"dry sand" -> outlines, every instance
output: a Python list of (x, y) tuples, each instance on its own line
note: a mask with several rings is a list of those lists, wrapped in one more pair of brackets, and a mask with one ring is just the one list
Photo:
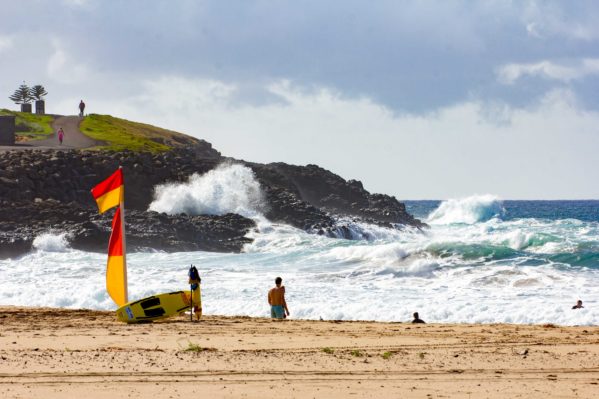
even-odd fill
[(277, 397), (294, 398), (448, 398), (557, 398), (599, 398), (599, 327), (576, 327), (512, 325), (459, 325), (359, 322), (309, 321), (288, 320), (280, 322), (257, 318), (209, 316), (193, 324), (184, 316), (151, 324), (127, 325), (116, 321), (113, 312), (78, 310), (0, 307), (0, 398), (218, 398), (222, 397), (257, 398)]

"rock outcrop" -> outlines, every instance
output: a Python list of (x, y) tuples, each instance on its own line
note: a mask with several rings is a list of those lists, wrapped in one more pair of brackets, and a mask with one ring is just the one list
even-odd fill
[(193, 146), (156, 154), (146, 153), (75, 150), (67, 151), (45, 150), (0, 152), (0, 257), (12, 257), (30, 250), (34, 236), (46, 231), (68, 231), (72, 248), (105, 252), (111, 214), (99, 215), (89, 190), (121, 165), (125, 173), (125, 202), (127, 209), (127, 241), (129, 251), (151, 248), (169, 251), (199, 250), (229, 252), (239, 252), (249, 240), (245, 235), (256, 225), (252, 220), (233, 214), (218, 216), (169, 215), (146, 211), (153, 198), (154, 186), (167, 182), (184, 182), (194, 173), (202, 174), (215, 168), (223, 162), (241, 163), (252, 169), (263, 190), (266, 199), (265, 216), (271, 221), (289, 224), (312, 233), (351, 238), (348, 228), (338, 221), (341, 216), (392, 228), (399, 225), (408, 225), (420, 228), (423, 224), (406, 212), (405, 206), (393, 197), (367, 192), (359, 181), (348, 181), (316, 165), (296, 166), (282, 163), (260, 164), (225, 158), (208, 143), (201, 140)]

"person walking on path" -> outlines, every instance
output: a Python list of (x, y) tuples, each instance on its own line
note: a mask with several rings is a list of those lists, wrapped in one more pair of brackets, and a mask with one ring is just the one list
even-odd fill
[(80, 111), (79, 116), (82, 117), (84, 116), (85, 104), (82, 99), (79, 104), (79, 109)]
[(271, 289), (268, 293), (268, 302), (271, 307), (271, 318), (276, 319), (283, 319), (290, 315), (285, 299), (285, 288), (282, 284), (282, 278), (278, 276), (275, 280), (276, 286)]
[(61, 145), (62, 145), (64, 137), (64, 132), (62, 127), (60, 127), (57, 134), (60, 146)]

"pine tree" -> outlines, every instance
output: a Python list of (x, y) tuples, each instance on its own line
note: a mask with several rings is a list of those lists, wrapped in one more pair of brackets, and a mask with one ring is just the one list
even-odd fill
[(15, 91), (13, 95), (8, 98), (17, 104), (26, 104), (30, 103), (33, 98), (32, 99), (31, 93), (31, 89), (24, 83)]
[(32, 97), (36, 100), (42, 100), (44, 96), (48, 94), (44, 87), (41, 85), (36, 85), (31, 88), (30, 93)]

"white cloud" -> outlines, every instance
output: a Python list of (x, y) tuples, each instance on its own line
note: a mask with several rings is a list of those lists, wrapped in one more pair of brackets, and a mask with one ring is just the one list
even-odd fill
[(0, 36), (0, 53), (1, 53), (6, 50), (10, 49), (13, 45), (13, 41), (12, 37), (6, 36)]
[(62, 1), (66, 6), (77, 7), (83, 7), (87, 6), (90, 2), (90, 0), (64, 0)]
[(599, 27), (596, 22), (598, 16), (596, 7), (587, 7), (583, 5), (579, 7), (570, 7), (569, 3), (543, 3), (531, 2), (522, 9), (522, 16), (527, 31), (530, 36), (540, 39), (548, 39), (552, 37), (563, 37), (576, 40), (585, 41), (592, 41), (599, 38)]
[(50, 78), (61, 83), (70, 84), (77, 84), (89, 79), (89, 73), (88, 69), (84, 64), (78, 63), (70, 56), (64, 48), (63, 42), (58, 39), (52, 39), (52, 45), (54, 50), (47, 63), (47, 73)]
[(567, 82), (583, 78), (590, 75), (595, 75), (599, 74), (599, 58), (590, 58), (588, 59), (583, 59), (575, 63), (567, 64), (561, 64), (545, 60), (536, 63), (524, 64), (518, 64), (516, 63), (504, 65), (497, 69), (496, 74), (500, 82), (506, 84), (512, 84), (523, 76), (537, 76), (552, 80), (557, 80)]
[[(298, 87), (288, 81), (274, 82), (265, 89), (284, 101), (262, 105), (239, 104), (236, 100), (237, 87), (221, 81), (165, 77), (141, 83), (142, 93), (118, 99), (95, 97), (86, 101), (95, 112), (111, 114), (180, 131), (209, 141), (225, 155), (260, 162), (281, 161), (298, 164), (316, 163), (345, 177), (361, 179), (369, 190), (392, 194), (402, 198), (444, 198), (468, 195), (474, 192), (488, 192), (507, 198), (599, 198), (599, 189), (594, 183), (599, 177), (599, 160), (594, 153), (599, 146), (599, 113), (579, 110), (575, 94), (567, 90), (554, 90), (539, 99), (535, 107), (522, 109), (496, 103), (490, 105), (473, 101), (460, 103), (425, 114), (398, 114), (368, 98), (348, 98), (333, 89)], [(78, 99), (70, 99), (63, 105), (71, 110)]]

